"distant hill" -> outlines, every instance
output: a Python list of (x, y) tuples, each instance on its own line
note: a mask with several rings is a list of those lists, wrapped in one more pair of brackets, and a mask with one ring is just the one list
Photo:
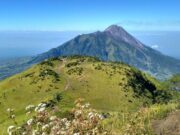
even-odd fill
[(74, 100), (80, 97), (84, 98), (88, 102), (90, 102), (95, 109), (106, 112), (110, 112), (114, 111), (123, 112), (135, 111), (136, 110), (144, 105), (151, 104), (157, 102), (161, 99), (164, 103), (168, 98), (164, 92), (157, 89), (158, 81), (154, 80), (138, 70), (125, 64), (108, 62), (103, 62), (91, 57), (77, 57), (60, 58), (62, 59), (56, 58), (44, 61), (21, 73), (13, 76), (4, 80), (0, 84), (0, 132), (6, 130), (6, 127), (12, 122), (7, 116), (6, 108), (14, 108), (18, 124), (22, 122), (26, 116), (22, 115), (25, 114), (24, 108), (30, 104), (38, 104), (41, 102), (45, 102), (49, 105), (53, 105), (55, 104), (60, 106), (62, 112), (64, 112), (72, 107)]
[[(165, 88), (171, 90), (175, 91), (180, 92), (180, 74), (177, 74), (175, 75), (168, 80), (164, 81), (164, 84), (163, 84)], [(179, 98), (180, 100), (180, 97)]]
[[(132, 66), (134, 66), (141, 70), (145, 71), (152, 74), (154, 76), (159, 79), (163, 79), (167, 78), (176, 73), (180, 73), (180, 60), (167, 56), (145, 45), (139, 41), (127, 32), (121, 27), (116, 25), (113, 25), (108, 27), (105, 31), (100, 32), (100, 31), (88, 34), (80, 35), (67, 42), (56, 48), (54, 48), (46, 52), (31, 58), (21, 64), (16, 63), (12, 65), (16, 67), (17, 72), (19, 72), (33, 64), (38, 63), (46, 59), (61, 56), (69, 56), (76, 55), (91, 56), (96, 57), (104, 61), (112, 61), (123, 62)], [(8, 64), (4, 67), (0, 67), (1, 74), (0, 79), (2, 79), (15, 73), (14, 68), (10, 69)]]
[(34, 64), (35, 63), (29, 63), (30, 60), (32, 60), (32, 57), (19, 57), (17, 58), (12, 58), (4, 59), (0, 59), (0, 80), (2, 80), (8, 77), (23, 71), (24, 70), (30, 67), (30, 66)]

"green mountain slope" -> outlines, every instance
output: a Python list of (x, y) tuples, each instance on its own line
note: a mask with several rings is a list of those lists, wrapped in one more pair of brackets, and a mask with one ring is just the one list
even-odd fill
[(169, 80), (165, 81), (165, 84), (168, 85), (170, 90), (176, 91), (180, 91), (180, 75), (178, 74), (175, 75), (171, 78)]
[[(104, 61), (110, 61), (123, 62), (132, 66), (134, 66), (139, 69), (147, 72), (151, 74), (155, 77), (159, 79), (163, 79), (167, 78), (176, 73), (180, 73), (180, 60), (167, 56), (145, 45), (139, 41), (123, 29), (123, 28), (113, 25), (109, 27), (104, 31), (100, 32), (100, 31), (88, 34), (80, 35), (69, 41), (56, 48), (54, 48), (44, 53), (22, 60), (18, 60), (18, 59), (14, 62), (9, 63), (4, 65), (0, 65), (0, 80), (17, 73), (26, 69), (32, 65), (40, 62), (45, 60), (45, 59), (62, 56), (69, 56), (76, 55), (91, 56), (96, 57)], [(16, 70), (13, 68), (16, 67)]]
[(34, 63), (27, 63), (33, 58), (31, 57), (20, 57), (18, 58), (14, 58), (4, 59), (0, 59), (0, 80), (4, 79), (8, 77), (21, 72), (31, 66)]
[(75, 99), (81, 97), (92, 104), (93, 108), (94, 108), (100, 111), (109, 112), (116, 111), (120, 112), (135, 111), (140, 107), (144, 105), (150, 104), (154, 102), (158, 102), (157, 98), (161, 97), (162, 91), (157, 90), (156, 85), (158, 81), (152, 79), (148, 79), (147, 75), (127, 65), (119, 63), (108, 63), (96, 60), (95, 58), (74, 56), (75, 57), (61, 58), (62, 59), (56, 58), (45, 61), (21, 73), (11, 77), (5, 80), (0, 82), (0, 131), (2, 131), (13, 122), (9, 120), (6, 112), (7, 108), (14, 108), (18, 123), (23, 121), (25, 117), (24, 115), (24, 109), (27, 105), (32, 104), (37, 104), (41, 102), (46, 102), (50, 104), (55, 104), (59, 105), (62, 109), (62, 113), (71, 108)]
[(39, 62), (43, 60), (51, 57), (64, 56), (76, 55), (93, 56), (98, 58), (104, 61), (116, 61), (123, 62), (136, 67), (142, 70), (146, 71), (150, 73), (154, 76), (160, 79), (163, 79), (172, 75), (172, 74), (179, 73), (180, 71), (180, 60), (164, 55), (157, 51), (145, 45), (139, 41), (127, 32), (122, 28), (118, 26), (114, 25), (108, 27), (105, 31), (99, 32), (100, 31), (93, 33), (80, 35), (58, 47), (50, 50), (51, 51), (46, 52), (35, 57), (31, 62)]

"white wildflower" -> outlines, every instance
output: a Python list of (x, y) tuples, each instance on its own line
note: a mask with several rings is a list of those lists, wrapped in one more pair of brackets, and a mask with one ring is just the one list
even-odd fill
[(47, 104), (43, 103), (41, 105), (42, 109), (44, 107), (46, 107), (46, 105)]
[(22, 135), (27, 135), (27, 133), (25, 132), (23, 132)]
[(75, 133), (72, 135), (80, 135), (80, 133)]
[(15, 128), (18, 130), (19, 130), (22, 128), (20, 127)]
[(82, 111), (81, 110), (77, 110), (75, 113), (75, 117), (79, 117), (82, 113)]
[(7, 132), (9, 134), (10, 134), (15, 130), (15, 126), (12, 125), (8, 127)]
[(37, 107), (41, 107), (42, 103), (41, 103), (37, 105), (39, 106)]
[(98, 115), (98, 116), (101, 120), (104, 119), (104, 116), (101, 114)]
[(71, 124), (70, 121), (67, 121), (65, 124), (67, 130), (69, 128)]
[(38, 121), (37, 126), (41, 126), (42, 124), (43, 123), (39, 122)]
[(47, 131), (47, 130), (50, 126), (47, 124), (43, 126), (42, 127), (42, 131)]
[(59, 129), (59, 126), (55, 125), (57, 126), (53, 126), (52, 129), (53, 130), (55, 131)]
[(41, 112), (45, 110), (46, 106), (46, 104), (45, 103), (42, 103), (38, 104), (39, 105), (35, 108), (35, 112)]
[(15, 119), (15, 115), (14, 114), (10, 116), (11, 119)]
[(33, 130), (32, 135), (38, 135), (39, 134), (38, 130)]
[(39, 109), (39, 107), (37, 107), (33, 110), (35, 110), (36, 113)]
[(90, 104), (88, 103), (87, 102), (84, 106), (86, 107), (84, 108), (89, 108)]
[(55, 116), (51, 116), (50, 119), (52, 121), (56, 120), (58, 118)]
[(43, 135), (47, 135), (44, 131), (42, 134)]
[(54, 125), (54, 122), (50, 122), (49, 125), (52, 126)]
[(88, 116), (91, 120), (94, 116), (94, 113), (93, 112), (89, 112), (91, 113), (88, 113)]
[(46, 104), (45, 103), (42, 103), (38, 104), (39, 109), (41, 107), (46, 107)]
[(67, 122), (67, 118), (64, 118), (60, 120), (64, 123)]
[(7, 112), (10, 112), (12, 110), (9, 108), (8, 107)]
[(26, 115), (30, 115), (32, 113), (30, 111), (26, 113)]
[(37, 111), (39, 112), (41, 112), (45, 111), (45, 107), (41, 108)]
[(34, 109), (36, 107), (33, 105), (29, 105), (24, 109), (27, 111)]
[(8, 107), (7, 112), (9, 112), (9, 113), (14, 111), (14, 109), (9, 108)]
[(33, 121), (33, 119), (29, 119), (27, 122), (28, 125), (32, 125)]
[(60, 131), (56, 133), (59, 135), (66, 135), (67, 134), (66, 131)]

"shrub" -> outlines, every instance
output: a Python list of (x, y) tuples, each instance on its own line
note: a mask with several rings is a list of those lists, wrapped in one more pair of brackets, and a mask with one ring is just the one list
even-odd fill
[(46, 109), (47, 104), (42, 103), (37, 106), (32, 106), (34, 107), (26, 110), (30, 112), (29, 114), (33, 112), (34, 114), (27, 122), (22, 125), (18, 127), (14, 126), (9, 126), (8, 131), (9, 135), (15, 134), (36, 135), (45, 135), (49, 134), (54, 135), (82, 135), (87, 134), (91, 135), (100, 134), (107, 134), (107, 132), (101, 127), (100, 123), (104, 117), (93, 109), (89, 107), (89, 103), (83, 104), (82, 103), (83, 99), (77, 99), (79, 100), (75, 101), (75, 106), (70, 113), (73, 115), (72, 119), (62, 118), (55, 116), (51, 110)]
[(54, 71), (50, 69), (45, 69), (47, 70), (44, 70), (39, 73), (39, 77), (42, 77), (43, 78), (49, 75), (49, 76), (53, 76), (55, 80), (55, 81), (59, 81), (59, 75)]
[(101, 70), (102, 68), (102, 66), (98, 64), (95, 68), (97, 70)]
[(79, 65), (79, 62), (75, 61), (77, 62), (71, 62), (66, 65), (66, 67), (70, 67)]
[(81, 67), (74, 67), (76, 68), (72, 68), (67, 71), (67, 72), (70, 76), (72, 74), (81, 75), (83, 71), (83, 68)]
[(53, 62), (49, 59), (49, 60), (44, 61), (39, 64), (41, 65), (47, 65), (53, 67), (54, 66)]

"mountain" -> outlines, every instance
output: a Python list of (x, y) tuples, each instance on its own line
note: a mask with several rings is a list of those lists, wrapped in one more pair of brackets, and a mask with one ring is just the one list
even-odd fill
[[(180, 73), (180, 60), (167, 56), (145, 45), (131, 35), (127, 32), (121, 27), (116, 25), (113, 25), (101, 32), (99, 31), (93, 33), (80, 35), (65, 43), (56, 48), (54, 48), (44, 53), (38, 55), (31, 58), (27, 61), (23, 61), (22, 63), (17, 60), (17, 63), (12, 64), (3, 66), (0, 66), (0, 73), (1, 71), (0, 79), (6, 78), (8, 76), (12, 75), (25, 69), (36, 63), (38, 63), (46, 59), (61, 56), (69, 56), (76, 55), (91, 56), (96, 57), (104, 61), (110, 61), (123, 62), (132, 66), (134, 66), (139, 69), (149, 73), (159, 79), (163, 79), (167, 78), (176, 73)], [(11, 67), (16, 67), (16, 71), (15, 69)]]
[(54, 48), (49, 51), (39, 55), (33, 58), (34, 59), (30, 62), (36, 63), (48, 58), (60, 56), (80, 55), (89, 56), (93, 56), (99, 58), (100, 60), (107, 61), (114, 61), (123, 62), (136, 67), (142, 70), (150, 73), (154, 76), (160, 79), (165, 78), (163, 77), (168, 77), (173, 74), (178, 73), (180, 72), (180, 60), (164, 55), (158, 51), (155, 50), (145, 45), (139, 41), (127, 32), (121, 27), (116, 25), (113, 25), (108, 27), (105, 31), (100, 32), (100, 31), (93, 33), (80, 35), (71, 40), (56, 48)]
[(55, 58), (44, 61), (19, 74), (15, 75), (0, 82), (0, 133), (6, 130), (8, 125), (14, 121), (8, 118), (6, 110), (9, 108), (15, 108), (16, 122), (19, 124), (24, 123), (26, 114), (24, 109), (26, 106), (34, 104), (35, 105), (43, 102), (49, 105), (53, 105), (55, 104), (60, 107), (63, 114), (66, 114), (66, 110), (71, 109), (74, 103), (75, 99), (82, 97), (88, 102), (96, 109), (102, 111), (106, 113), (111, 112), (133, 112), (144, 105), (149, 104), (155, 103), (160, 101), (160, 98), (164, 102), (169, 99), (166, 95), (166, 91), (158, 90), (157, 84), (159, 84), (159, 82), (151, 78), (147, 75), (132, 67), (121, 63), (103, 62), (91, 57), (83, 57), (73, 56), (75, 57), (59, 58)]
[[(177, 74), (173, 76), (169, 79), (163, 82), (163, 84), (164, 88), (168, 89), (172, 91), (175, 91), (180, 92), (180, 74)], [(180, 100), (180, 97), (179, 98)]]
[(30, 63), (28, 62), (32, 60), (32, 57), (19, 57), (17, 58), (12, 58), (4, 59), (0, 59), (1, 63), (0, 61), (0, 80), (2, 80), (12, 75), (16, 74), (25, 70), (30, 67), (30, 66), (34, 64), (35, 63)]

